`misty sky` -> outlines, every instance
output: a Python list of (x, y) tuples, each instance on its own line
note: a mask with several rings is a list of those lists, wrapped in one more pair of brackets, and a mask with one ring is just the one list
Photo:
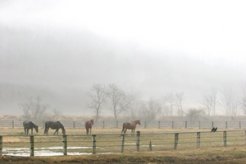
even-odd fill
[[(40, 89), (45, 96), (46, 101), (53, 99), (67, 104), (57, 103), (53, 107), (60, 109), (65, 113), (69, 104), (75, 104), (70, 111), (76, 112), (86, 108), (80, 100), (84, 99), (87, 91), (95, 83), (107, 84), (114, 83), (128, 91), (135, 91), (144, 98), (158, 98), (170, 92), (184, 92), (187, 104), (199, 104), (199, 97), (211, 88), (221, 89), (235, 87), (238, 91), (245, 81), (246, 57), (246, 24), (245, 20), (246, 10), (246, 2), (242, 1), (211, 0), (201, 1), (194, 0), (153, 1), (138, 0), (110, 1), (52, 0), (0, 0), (0, 87), (5, 89), (9, 87), (13, 90), (28, 90), (28, 96), (22, 95), (23, 99), (13, 98), (15, 103), (10, 106), (12, 112), (18, 110), (18, 104), (26, 97), (31, 96), (32, 90), (37, 94), (41, 94)], [(7, 105), (1, 108), (8, 108)]]

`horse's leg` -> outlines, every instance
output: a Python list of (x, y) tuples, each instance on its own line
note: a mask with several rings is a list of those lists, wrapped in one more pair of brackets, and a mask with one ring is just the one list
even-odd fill
[(57, 134), (58, 136), (58, 129), (56, 129), (54, 133), (54, 135)]
[(59, 129), (56, 130), (56, 135), (58, 135)]
[(124, 127), (122, 127), (121, 135), (123, 132), (124, 134)]
[(86, 127), (86, 133), (88, 136), (89, 131), (88, 127), (87, 129)]
[(45, 128), (45, 134), (48, 135), (49, 128)]

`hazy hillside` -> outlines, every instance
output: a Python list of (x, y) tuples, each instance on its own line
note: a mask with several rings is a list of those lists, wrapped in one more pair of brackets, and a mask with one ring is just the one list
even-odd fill
[(131, 43), (117, 42), (100, 37), (88, 32), (79, 32), (67, 31), (20, 29), (5, 26), (0, 26), (0, 90), (0, 109), (2, 113), (22, 113), (17, 104), (25, 102), (31, 97), (39, 96), (50, 105), (51, 109), (57, 109), (65, 113), (91, 113), (87, 109), (87, 92), (94, 83), (107, 84), (113, 83), (119, 85), (122, 89), (138, 93), (141, 98), (148, 99), (153, 97), (158, 98), (170, 92), (184, 92), (186, 104), (195, 104), (199, 103), (201, 96), (212, 87), (222, 89), (229, 86), (232, 87), (241, 85), (245, 78), (235, 64), (228, 65), (227, 61), (214, 62), (206, 61), (198, 57), (190, 56), (181, 52), (169, 51), (160, 52), (144, 48), (139, 45), (135, 45)]

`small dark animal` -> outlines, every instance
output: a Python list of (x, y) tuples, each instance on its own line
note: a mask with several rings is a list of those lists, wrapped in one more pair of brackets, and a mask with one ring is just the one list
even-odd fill
[(135, 131), (137, 123), (139, 125), (141, 125), (140, 120), (136, 120), (134, 121), (130, 122), (132, 123), (127, 122), (123, 123), (123, 125), (122, 129), (121, 134), (124, 133), (125, 134), (127, 130), (127, 129), (131, 129), (132, 133), (132, 135)]
[(86, 134), (88, 134), (86, 135), (91, 134), (91, 130), (94, 123), (94, 120), (92, 119), (90, 120), (85, 122)]
[(31, 130), (31, 135), (33, 135), (33, 130), (34, 128), (37, 134), (38, 132), (38, 126), (36, 125), (31, 121), (24, 121), (23, 124), (25, 136), (26, 135), (30, 134), (29, 133), (30, 128)]
[(211, 132), (216, 132), (217, 131), (217, 127), (213, 127), (211, 130)]
[(57, 134), (58, 135), (59, 128), (60, 129), (62, 129), (62, 134), (65, 135), (66, 134), (65, 129), (63, 125), (60, 121), (46, 121), (45, 124), (44, 134), (48, 135), (49, 128), (54, 129), (55, 129), (54, 135)]

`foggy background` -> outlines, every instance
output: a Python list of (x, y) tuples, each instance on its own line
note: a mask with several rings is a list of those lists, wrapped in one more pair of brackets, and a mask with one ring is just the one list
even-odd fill
[[(68, 1), (42, 0), (38, 1), (30, 0), (19, 1), (1, 0), (0, 5), (0, 114), (23, 114), (19, 104), (27, 102), (30, 98), (39, 96), (49, 106), (49, 110), (56, 110), (69, 115), (89, 115), (94, 113), (88, 107), (88, 93), (94, 84), (100, 84), (105, 85), (114, 84), (123, 90), (134, 95), (140, 100), (147, 101), (151, 99), (157, 100), (161, 103), (162, 98), (171, 93), (183, 93), (183, 108), (186, 113), (191, 108), (201, 108), (204, 96), (213, 89), (217, 91), (219, 99), (216, 115), (221, 115), (225, 114), (222, 101), (224, 93), (229, 93), (233, 97), (237, 97), (238, 104), (238, 114), (244, 114), (241, 99), (244, 94), (246, 58), (245, 53), (246, 38), (245, 5), (244, 1), (206, 1), (202, 2), (194, 1), (91, 1)], [(102, 113), (112, 115), (107, 105)]]

